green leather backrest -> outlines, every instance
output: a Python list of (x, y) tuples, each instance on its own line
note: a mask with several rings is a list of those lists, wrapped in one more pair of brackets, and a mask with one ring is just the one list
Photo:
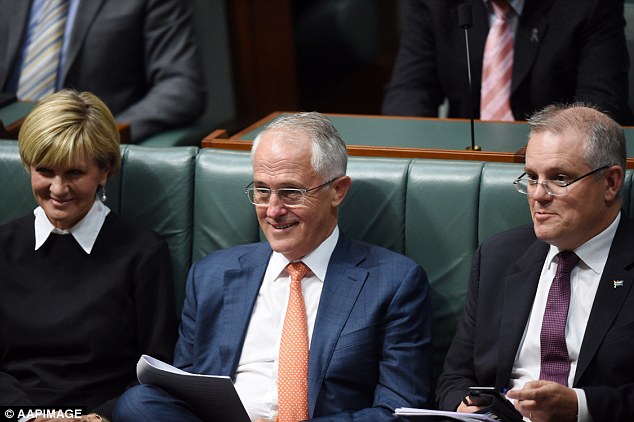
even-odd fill
[(252, 170), (249, 153), (210, 149), (202, 149), (197, 158), (195, 177), (195, 191), (192, 260), (196, 261), (213, 251), (241, 244), (260, 241), (259, 229), (253, 205), (249, 202), (244, 190), (252, 179)]
[(406, 243), (406, 226), (405, 211), (408, 173), (412, 160), (408, 159), (395, 159), (356, 157), (349, 158), (347, 174), (352, 178), (352, 184), (347, 196), (340, 207), (339, 216), (339, 226), (349, 237), (366, 241), (392, 250), (401, 253), (405, 253)]
[(177, 297), (177, 306), (179, 310), (184, 298), (184, 286), (191, 259), (194, 193), (194, 173), (198, 147), (176, 147), (166, 148), (131, 145), (123, 150), (123, 165), (119, 175), (121, 182), (121, 193), (119, 215), (126, 220), (156, 232), (168, 242), (172, 259), (174, 280)]
[(431, 297), (434, 316), (433, 330), (434, 346), (434, 376), (439, 375), (447, 348), (454, 335), (458, 319), (462, 310), (466, 289), (472, 255), (477, 245), (477, 209), (480, 181), (483, 164), (479, 162), (471, 162), (431, 160), (415, 160), (411, 170), (407, 191), (406, 236), (407, 254), (424, 267), (428, 275), (432, 293)]
[(523, 173), (524, 164), (486, 163), (483, 169), (480, 185), (477, 229), (478, 227), (478, 244), (492, 235), (519, 225), (531, 222), (530, 214), (526, 195), (520, 194), (515, 188), (512, 182)]
[(0, 225), (29, 213), (36, 207), (36, 203), (32, 193), (29, 175), (22, 163), (19, 156), (17, 141), (0, 140)]

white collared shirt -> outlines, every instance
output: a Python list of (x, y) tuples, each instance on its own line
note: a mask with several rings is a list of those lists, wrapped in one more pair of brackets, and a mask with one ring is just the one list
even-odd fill
[(61, 230), (55, 227), (47, 217), (43, 209), (39, 206), (34, 210), (35, 220), (34, 224), (35, 234), (35, 250), (38, 250), (46, 241), (51, 233), (64, 234), (71, 234), (86, 253), (90, 254), (99, 233), (107, 215), (111, 210), (97, 198), (89, 212), (76, 224), (71, 228), (67, 230)]
[[(579, 264), (571, 271), (571, 291), (570, 304), (566, 326), (566, 343), (571, 364), (568, 385), (572, 387), (575, 376), (581, 346), (591, 310), (598, 287), (621, 216), (620, 212), (613, 222), (603, 231), (573, 251), (580, 257)], [(511, 376), (511, 388), (521, 388), (526, 382), (539, 379), (541, 362), (540, 332), (549, 291), (556, 272), (559, 248), (551, 245), (543, 266), (531, 313), (517, 354)], [(578, 422), (591, 420), (587, 408), (587, 404), (584, 391), (580, 389), (574, 389), (578, 396), (579, 410)]]
[[(285, 268), (289, 261), (281, 253), (272, 252), (248, 327), (236, 374), (235, 387), (251, 420), (259, 418), (274, 420), (277, 414), (277, 386), (279, 347), (284, 318), (290, 289), (290, 277)], [(321, 294), (329, 262), (339, 237), (339, 230), (336, 226), (332, 234), (313, 251), (301, 259), (312, 271), (302, 281), (302, 291), (306, 307), (309, 345), (310, 345)]]

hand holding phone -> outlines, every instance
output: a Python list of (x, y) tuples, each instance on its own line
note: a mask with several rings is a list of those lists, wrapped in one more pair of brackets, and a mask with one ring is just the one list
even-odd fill
[(521, 422), (523, 417), (510, 401), (506, 397), (504, 393), (492, 387), (469, 387), (467, 394), (472, 406), (477, 406), (482, 408), (475, 413), (485, 414), (496, 417), (505, 422)]
[(468, 396), (471, 401), (471, 404), (477, 406), (490, 406), (494, 400), (503, 400), (510, 403), (506, 397), (502, 392), (498, 390), (493, 387), (469, 387), (468, 392)]

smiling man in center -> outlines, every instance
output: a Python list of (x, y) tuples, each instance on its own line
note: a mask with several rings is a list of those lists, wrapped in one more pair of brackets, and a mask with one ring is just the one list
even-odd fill
[[(267, 241), (214, 252), (194, 265), (190, 271), (179, 339), (175, 354), (175, 365), (189, 372), (230, 376), (251, 420), (298, 421), (308, 419), (335, 421), (361, 420), (386, 421), (400, 420), (392, 414), (397, 407), (428, 407), (431, 397), (431, 310), (428, 281), (424, 270), (409, 258), (380, 247), (349, 238), (338, 228), (338, 209), (353, 182), (346, 174), (347, 162), (346, 146), (329, 119), (321, 114), (313, 112), (287, 115), (271, 123), (256, 139), (252, 148), (253, 182), (245, 189)], [(142, 385), (132, 389), (120, 400), (115, 417), (116, 421), (163, 420), (195, 421), (208, 419), (213, 415), (195, 415), (187, 404), (152, 386)]]

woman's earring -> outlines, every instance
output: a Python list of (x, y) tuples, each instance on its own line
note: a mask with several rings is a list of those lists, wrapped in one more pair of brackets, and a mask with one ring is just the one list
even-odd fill
[(107, 199), (106, 191), (105, 186), (104, 184), (102, 187), (101, 185), (101, 193), (100, 198), (103, 203), (105, 203)]

